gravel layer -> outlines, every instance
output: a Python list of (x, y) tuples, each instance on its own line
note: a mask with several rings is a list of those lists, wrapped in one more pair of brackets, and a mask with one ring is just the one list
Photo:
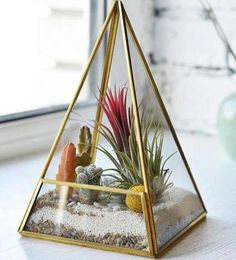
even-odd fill
[(29, 231), (44, 234), (58, 236), (77, 240), (84, 241), (99, 243), (99, 244), (112, 245), (134, 249), (143, 250), (148, 250), (147, 244), (142, 237), (131, 235), (124, 235), (115, 233), (107, 233), (103, 236), (88, 235), (84, 232), (80, 230), (80, 231), (77, 230), (64, 225), (56, 225), (51, 221), (41, 221), (36, 223), (32, 221), (32, 222), (28, 223), (25, 230)]

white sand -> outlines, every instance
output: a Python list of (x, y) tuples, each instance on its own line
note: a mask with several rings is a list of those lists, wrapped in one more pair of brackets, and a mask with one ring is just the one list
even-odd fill
[(159, 203), (158, 205), (153, 206), (154, 219), (156, 227), (158, 242), (159, 245), (162, 245), (172, 238), (180, 231), (190, 223), (202, 213), (203, 209), (199, 199), (195, 194), (184, 189), (177, 187), (172, 187), (169, 191), (165, 196), (163, 203)]
[[(49, 220), (56, 224), (62, 224), (68, 227), (83, 231), (87, 235), (103, 236), (108, 233), (115, 233), (119, 234), (140, 236), (144, 238), (146, 237), (146, 232), (145, 223), (143, 218), (143, 214), (139, 214), (129, 211), (125, 211), (109, 212), (104, 209), (106, 208), (97, 208), (93, 206), (78, 203), (78, 212), (83, 211), (84, 215), (71, 214), (71, 213), (65, 210), (56, 209), (49, 207), (44, 207), (31, 215), (29, 221), (36, 223)], [(162, 245), (195, 219), (203, 210), (200, 202), (197, 196), (193, 193), (177, 187), (172, 187), (166, 194), (163, 200), (163, 202), (153, 206), (154, 218), (157, 229), (158, 245)]]
[[(30, 221), (34, 221), (36, 223), (49, 220), (56, 224), (62, 224), (68, 227), (73, 228), (77, 230), (81, 230), (87, 235), (103, 236), (108, 233), (115, 233), (127, 235), (135, 235), (146, 236), (146, 232), (145, 225), (142, 214), (138, 214), (128, 211), (107, 212), (102, 209), (96, 208), (92, 206), (80, 204), (80, 209), (84, 212), (88, 214), (84, 215), (80, 215), (72, 214), (65, 210), (56, 209), (49, 207), (45, 207), (32, 214), (30, 217)], [(92, 213), (97, 216), (90, 216), (90, 213)]]

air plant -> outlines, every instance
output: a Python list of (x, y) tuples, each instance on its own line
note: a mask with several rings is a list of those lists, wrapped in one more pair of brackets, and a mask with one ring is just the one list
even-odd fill
[[(101, 130), (106, 136), (112, 146), (115, 150), (129, 154), (129, 140), (131, 125), (133, 118), (133, 111), (132, 107), (127, 107), (127, 93), (128, 89), (125, 85), (124, 87), (117, 90), (115, 87), (114, 94), (109, 88), (105, 98), (104, 96), (100, 102), (101, 106), (106, 115), (111, 127), (111, 130), (103, 124)], [(117, 155), (118, 159), (119, 157), (118, 153)]]
[[(100, 132), (110, 144), (115, 152), (116, 156), (112, 155), (107, 149), (102, 146), (97, 147), (97, 149), (104, 153), (112, 162), (116, 168), (113, 169), (108, 169), (103, 171), (111, 170), (117, 173), (109, 173), (102, 175), (112, 177), (110, 184), (122, 188), (128, 189), (136, 185), (143, 185), (143, 176), (141, 166), (140, 156), (137, 152), (138, 147), (134, 123), (134, 117), (132, 109), (127, 106), (127, 88), (123, 88), (117, 91), (115, 88), (114, 95), (110, 89), (102, 102), (102, 107), (111, 125), (112, 131), (106, 125), (101, 125)], [(173, 184), (169, 182), (171, 171), (165, 167), (166, 163), (171, 156), (164, 160), (162, 153), (164, 135), (162, 127), (159, 123), (153, 128), (153, 124), (154, 118), (144, 121), (144, 112), (141, 117), (142, 127), (142, 140), (144, 148), (144, 160), (150, 187), (154, 193), (154, 201), (157, 201), (167, 189), (171, 187)]]
[[(143, 128), (143, 135), (142, 139), (144, 147), (144, 158), (149, 184), (154, 193), (154, 201), (160, 199), (164, 192), (174, 184), (168, 181), (171, 175), (171, 170), (165, 167), (166, 163), (173, 154), (172, 154), (164, 160), (162, 153), (163, 143), (163, 132), (162, 128), (160, 124), (157, 125), (151, 134), (152, 126), (152, 122), (148, 122)], [(120, 160), (118, 160), (105, 148), (101, 146), (99, 149), (108, 156), (108, 158), (112, 161), (116, 168), (114, 169), (109, 169), (116, 172), (116, 174), (103, 174), (106, 176), (112, 177), (113, 181), (111, 183), (117, 184), (115, 186), (128, 189), (133, 186), (143, 184), (143, 177), (142, 173), (140, 157), (137, 151), (137, 143), (136, 139), (135, 134), (134, 124), (132, 124), (130, 137), (129, 138), (129, 154), (117, 150), (115, 151), (119, 156)], [(107, 137), (104, 135), (105, 139)]]

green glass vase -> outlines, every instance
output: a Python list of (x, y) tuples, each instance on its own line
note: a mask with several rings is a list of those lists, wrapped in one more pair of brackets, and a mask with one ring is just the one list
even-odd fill
[(226, 150), (230, 156), (230, 157), (236, 161), (236, 93), (233, 93), (233, 94), (227, 97), (222, 103), (219, 110), (218, 115), (218, 120), (217, 124), (218, 128), (219, 136)]

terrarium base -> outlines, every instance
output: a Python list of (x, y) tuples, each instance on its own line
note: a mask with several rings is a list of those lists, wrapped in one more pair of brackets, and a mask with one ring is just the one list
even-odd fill
[(153, 206), (154, 221), (156, 226), (157, 238), (159, 247), (163, 246), (166, 243), (175, 236), (183, 229), (187, 226), (199, 216), (203, 211), (202, 206), (197, 196), (193, 193), (184, 189), (177, 187), (173, 187), (166, 192), (164, 197), (161, 202)]
[[(57, 193), (53, 189), (41, 196), (37, 199), (32, 212), (26, 225), (25, 230), (30, 232), (50, 235), (84, 241), (133, 249), (148, 251), (148, 247), (145, 223), (144, 218), (142, 213), (135, 213), (129, 210), (123, 205), (119, 205), (112, 203), (106, 205), (102, 205), (96, 202), (92, 205), (82, 204), (76, 200), (78, 199), (75, 195), (65, 204), (61, 204)], [(157, 229), (157, 237), (159, 246), (162, 246), (188, 225), (202, 213), (202, 208), (197, 196), (193, 193), (180, 188), (175, 187), (167, 191), (161, 202), (153, 206), (154, 219)]]

